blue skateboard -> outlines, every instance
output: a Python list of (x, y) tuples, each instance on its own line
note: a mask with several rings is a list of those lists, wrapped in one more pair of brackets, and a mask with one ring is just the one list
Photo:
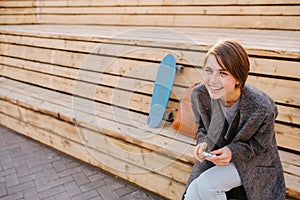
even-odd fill
[[(172, 114), (173, 113), (168, 113), (167, 114), (166, 109), (172, 89), (176, 73), (177, 65), (176, 67), (176, 62), (174, 56), (170, 54), (167, 54), (162, 60), (160, 64), (159, 68), (157, 72), (156, 78), (152, 95), (152, 98), (150, 110), (147, 122), (148, 126), (154, 128), (159, 126), (161, 122), (164, 118), (171, 118)], [(184, 70), (180, 67), (180, 71)]]

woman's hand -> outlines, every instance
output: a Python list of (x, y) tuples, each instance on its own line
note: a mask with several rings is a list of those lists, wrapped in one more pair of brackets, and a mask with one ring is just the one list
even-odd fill
[(232, 154), (231, 150), (227, 147), (223, 147), (223, 148), (210, 152), (212, 154), (217, 156), (210, 157), (204, 158), (207, 160), (214, 163), (217, 166), (225, 166), (229, 164), (232, 158)]
[(196, 159), (202, 163), (205, 159), (205, 158), (202, 154), (205, 150), (206, 152), (207, 144), (208, 143), (202, 142), (204, 143), (199, 143), (194, 149), (194, 155)]

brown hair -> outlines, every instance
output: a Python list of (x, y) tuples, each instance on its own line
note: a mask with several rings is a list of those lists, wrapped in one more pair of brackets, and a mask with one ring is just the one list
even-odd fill
[(245, 50), (237, 41), (230, 39), (223, 39), (225, 40), (221, 40), (212, 47), (209, 50), (206, 55), (204, 59), (204, 66), (206, 65), (207, 61), (209, 55), (214, 55), (219, 65), (233, 75), (233, 77), (239, 81), (241, 83), (240, 84), (236, 86), (241, 88), (244, 86), (247, 79), (250, 68), (250, 65), (248, 55)]

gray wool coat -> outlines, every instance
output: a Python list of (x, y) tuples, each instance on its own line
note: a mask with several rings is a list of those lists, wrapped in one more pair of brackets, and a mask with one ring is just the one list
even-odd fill
[[(273, 100), (266, 94), (252, 86), (246, 84), (243, 88), (237, 112), (232, 122), (226, 130), (224, 136), (225, 145), (232, 151), (232, 159), (239, 173), (248, 200), (284, 200), (286, 195), (286, 190), (282, 166), (280, 161), (275, 137), (274, 128), (275, 119), (277, 115), (277, 108)], [(203, 83), (199, 84), (193, 89), (191, 99), (195, 122), (199, 124), (197, 135), (197, 143), (204, 142), (206, 137), (211, 118), (211, 99)], [(205, 160), (203, 163), (197, 161), (194, 166), (189, 180), (187, 186), (193, 179), (197, 177), (203, 172), (215, 164)]]

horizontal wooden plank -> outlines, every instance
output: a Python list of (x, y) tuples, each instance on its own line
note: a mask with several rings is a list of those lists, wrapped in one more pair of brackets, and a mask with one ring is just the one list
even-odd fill
[(145, 26), (168, 27), (193, 27), (228, 28), (251, 29), (266, 29), (289, 30), (299, 30), (300, 25), (298, 16), (239, 16), (240, 20), (236, 20), (236, 16), (222, 16), (222, 23), (217, 16), (207, 15), (147, 15), (138, 15), (99, 15), (70, 15), (56, 14), (54, 15), (42, 14), (34, 15), (36, 14), (22, 15), (24, 16), (9, 14), (11, 15), (2, 15), (0, 18), (0, 24), (31, 24), (35, 23), (42, 24), (58, 24), (81, 25), (96, 25), (129, 26)]
[(288, 126), (289, 125), (275, 124), (276, 137), (278, 146), (279, 146), (290, 149), (300, 152), (299, 138), (300, 136), (300, 128)]
[(251, 1), (245, 1), (241, 0), (237, 1), (233, 0), (224, 0), (216, 2), (212, 2), (208, 0), (189, 0), (182, 2), (174, 0), (170, 0), (166, 1), (162, 0), (155, 0), (150, 2), (146, 2), (141, 0), (125, 0), (112, 2), (108, 0), (102, 1), (100, 2), (96, 0), (78, 1), (72, 2), (66, 2), (47, 0), (48, 1), (43, 1), (44, 4), (40, 4), (40, 5), (44, 6), (54, 6), (60, 4), (60, 6), (63, 5), (67, 5), (78, 6), (87, 5), (91, 6), (100, 5), (112, 6), (133, 5), (143, 6), (150, 5), (164, 6), (171, 5), (221, 5), (219, 4), (226, 5), (232, 5), (240, 4), (244, 5), (259, 4), (296, 4), (300, 2), (296, 0), (265, 0), (261, 1), (257, 0)]
[[(280, 159), (284, 162), (288, 164), (292, 164), (298, 167), (299, 169), (300, 167), (300, 157), (296, 154), (284, 151), (279, 151), (280, 157)], [(293, 174), (293, 172), (290, 173)]]
[(1, 1), (0, 2), (0, 7), (31, 7), (35, 6), (36, 0), (21, 0), (23, 1), (15, 0), (3, 0)]
[[(278, 141), (279, 146), (292, 149), (295, 150), (299, 150), (298, 145), (299, 147), (297, 140), (298, 142), (300, 138), (299, 132), (300, 132), (299, 128), (295, 128), (288, 126), (284, 125), (276, 124), (276, 133)], [(124, 119), (130, 119), (135, 121), (135, 123), (134, 124), (140, 127), (144, 127), (145, 125), (146, 118), (145, 117), (137, 116), (133, 118), (133, 114), (129, 117), (127, 116), (126, 118), (126, 113), (128, 114), (126, 111), (124, 117), (120, 117), (116, 116), (113, 118), (118, 119), (120, 119), (120, 123), (122, 120), (124, 124), (125, 123)], [(91, 112), (102, 113), (106, 111), (104, 110), (108, 110), (111, 108), (107, 107), (103, 107), (105, 108), (98, 110), (100, 111), (93, 111)], [(30, 91), (30, 93), (34, 93), (33, 92), (27, 89), (22, 88), (21, 91), (26, 91)], [(83, 106), (83, 108), (79, 110), (82, 112), (86, 110), (87, 109)], [(89, 104), (88, 102), (84, 102), (81, 104), (85, 106)], [(36, 92), (36, 98), (39, 96), (41, 92)], [(63, 102), (65, 102), (65, 99), (67, 99), (67, 97), (61, 97), (62, 100), (63, 98)], [(57, 100), (58, 98), (57, 96), (50, 98)], [(119, 110), (115, 112), (113, 113), (121, 113), (123, 112)], [(10, 84), (17, 85), (18, 85), (16, 81)], [(96, 108), (100, 108), (104, 106), (105, 105), (101, 106), (95, 106)], [(22, 92), (24, 93), (21, 95), (26, 95), (26, 92)], [(43, 102), (47, 101), (43, 99), (42, 102)], [(111, 115), (106, 118), (111, 118)], [(140, 120), (139, 124), (136, 123)], [(62, 105), (67, 103), (62, 103), (61, 102)], [(55, 103), (55, 104), (59, 104), (60, 103)], [(68, 104), (71, 106), (71, 103)], [(169, 134), (171, 133), (166, 133)]]
[[(184, 190), (184, 184), (178, 186), (177, 183), (169, 179), (165, 182), (166, 181), (162, 176), (158, 176), (154, 173), (146, 173), (149, 174), (145, 177), (144, 173), (134, 173), (129, 175), (127, 171), (139, 171), (142, 169), (135, 166), (110, 156), (114, 160), (110, 160), (108, 156), (102, 155), (92, 149), (87, 150), (86, 146), (81, 146), (80, 144), (68, 141), (55, 135), (49, 135), (49, 131), (46, 131), (17, 120), (13, 118), (4, 115), (0, 113), (1, 117), (0, 119), (0, 123), (5, 125), (5, 126), (17, 131), (22, 134), (23, 134), (59, 150), (72, 156), (76, 158), (84, 161), (101, 168), (105, 170), (141, 186), (149, 190), (169, 198), (176, 199), (180, 199), (181, 195)], [(285, 173), (285, 179), (287, 186), (287, 194), (292, 197), (299, 198), (299, 178), (289, 174)], [(145, 178), (153, 180), (157, 180), (155, 186), (146, 184)], [(117, 165), (119, 169), (125, 169), (123, 170), (115, 170), (111, 167), (104, 163), (110, 163), (110, 165), (116, 166)], [(166, 190), (168, 191), (173, 190), (173, 187), (180, 191), (175, 192), (171, 192), (172, 196), (168, 192), (166, 195)], [(142, 174), (142, 176), (138, 175)]]
[[(23, 81), (29, 83), (52, 89), (68, 93), (72, 95), (78, 95), (85, 98), (94, 99), (115, 106), (125, 107), (136, 111), (148, 113), (150, 108), (151, 100), (151, 96), (148, 96), (136, 93), (133, 91), (126, 91), (114, 88), (111, 88), (103, 86), (98, 86), (94, 84), (87, 83), (63, 78), (39, 73), (20, 69), (16, 68), (5, 68), (4, 71), (4, 76)], [(178, 107), (177, 102), (169, 101), (167, 109), (168, 108), (171, 110)], [(138, 88), (143, 90), (143, 87)]]
[[(66, 100), (71, 98), (63, 94), (59, 94), (63, 97), (58, 97), (57, 95), (53, 96), (48, 95), (55, 92), (48, 91), (46, 95), (43, 88), (34, 88), (30, 89), (31, 85), (26, 88), (20, 86), (25, 85), (14, 81), (6, 80), (5, 82), (2, 82), (2, 84), (5, 83), (7, 89), (10, 85), (13, 87), (20, 87), (19, 91), (23, 96), (27, 95), (34, 95), (34, 98), (40, 98), (40, 102), (47, 102), (47, 98), (49, 98), (48, 102), (49, 101), (54, 103), (54, 105), (61, 105), (68, 106), (73, 108), (79, 109), (80, 112), (86, 112), (86, 105), (90, 105), (86, 100), (82, 100), (82, 104), (75, 107), (72, 104), (71, 100), (68, 101)], [(115, 117), (112, 118), (118, 119), (120, 118), (119, 122), (127, 122), (123, 119), (130, 118), (139, 124), (134, 124), (140, 127), (145, 126), (146, 117), (139, 115), (138, 114), (135, 118), (133, 114), (129, 117), (126, 113), (124, 113), (118, 109), (117, 110), (119, 111), (115, 112), (108, 106), (102, 105), (97, 106), (95, 105), (94, 109), (100, 109), (98, 110), (91, 111), (91, 114), (96, 113), (103, 114), (109, 110), (114, 113)], [(289, 142), (283, 142), (289, 140), (294, 140), (293, 144), (297, 147), (297, 141), (299, 141), (299, 130), (296, 128), (290, 128), (289, 126), (277, 124), (276, 127), (276, 131), (278, 135), (284, 134), (284, 137), (281, 138), (281, 142), (289, 144)], [(46, 99), (41, 97), (41, 93), (45, 94)], [(119, 114), (124, 114), (124, 116), (116, 116), (117, 112)], [(111, 114), (104, 118), (111, 119)], [(61, 113), (67, 113), (65, 110)], [(47, 104), (50, 108), (54, 106), (50, 106)], [(22, 96), (19, 98), (22, 99)], [(58, 100), (61, 99), (61, 102)], [(130, 124), (131, 122), (127, 123)], [(166, 133), (169, 134), (171, 133)]]
[(56, 15), (40, 14), (37, 15), (33, 14), (23, 16), (10, 14), (11, 15), (2, 15), (0, 18), (0, 24), (31, 24), (35, 23), (42, 24), (56, 24), (91, 25), (100, 25), (145, 26), (168, 27), (200, 27), (223, 28), (259, 29), (297, 30), (299, 30), (300, 23), (298, 17), (292, 16), (239, 16), (240, 20), (235, 20), (237, 16), (222, 16), (222, 24), (219, 20), (217, 16), (207, 15), (173, 15), (175, 16), (167, 15), (124, 15), (84, 15), (76, 15), (54, 14)]
[[(291, 175), (291, 173), (294, 173), (298, 171), (293, 171), (293, 169), (296, 169), (293, 164), (290, 164), (291, 162), (297, 165), (297, 160), (294, 160), (298, 158), (299, 160), (299, 157), (294, 157), (286, 156), (285, 152), (280, 152), (281, 154), (281, 159), (282, 159), (285, 173), (286, 181), (288, 189), (288, 191), (287, 189), (289, 195), (294, 195), (294, 197), (299, 194), (299, 186), (298, 182), (299, 176), (297, 179), (297, 175), (295, 178), (295, 175)], [(73, 142), (72, 141), (64, 140), (66, 141), (62, 143), (65, 148), (65, 145), (71, 145), (69, 144)], [(50, 138), (52, 142), (51, 144), (53, 145), (53, 142), (56, 140), (53, 140), (53, 137), (50, 137)], [(31, 133), (33, 132), (29, 132), (27, 133)], [(48, 131), (47, 131), (48, 133), (50, 132)], [(3, 122), (3, 117), (2, 120)], [(22, 113), (24, 113), (23, 111)], [(11, 121), (10, 119), (9, 121)], [(43, 136), (42, 134), (41, 136)], [(27, 117), (26, 118), (27, 120)], [(24, 131), (24, 128), (23, 129)]]
[(259, 58), (252, 58), (250, 56), (250, 72), (253, 72), (259, 74), (278, 76), (290, 78), (294, 78), (299, 79), (300, 77), (300, 72), (299, 68), (300, 64), (299, 62), (288, 61), (282, 60)]
[[(4, 116), (1, 112), (0, 115), (0, 124), (2, 124), (9, 128), (34, 139), (45, 144), (74, 157), (101, 168), (104, 170), (116, 175), (129, 181), (139, 185), (151, 191), (171, 199), (180, 199), (181, 196), (184, 190), (184, 184), (181, 184), (173, 180), (157, 174), (146, 170), (130, 163), (125, 162), (119, 159), (87, 147), (81, 144), (74, 142), (63, 137), (61, 137), (39, 128), (23, 122), (8, 116)], [(156, 180), (154, 185), (152, 181), (146, 181), (149, 180)], [(115, 169), (111, 166), (117, 166), (117, 169)], [(107, 163), (111, 164), (108, 167)], [(136, 172), (138, 173), (131, 173)]]
[(0, 24), (4, 25), (11, 24), (35, 24), (37, 23), (37, 19), (35, 14), (30, 14), (26, 15), (21, 15), (23, 16), (15, 15), (0, 15)]
[(268, 6), (261, 5), (261, 6), (254, 5), (254, 6), (249, 5), (245, 6), (234, 6), (230, 5), (225, 8), (224, 5), (207, 5), (181, 6), (175, 6), (130, 6), (123, 7), (117, 6), (112, 7), (102, 6), (83, 6), (71, 7), (67, 6), (53, 7), (44, 7), (44, 6), (20, 8), (0, 8), (0, 13), (5, 14), (73, 14), (71, 15), (85, 14), (89, 15), (94, 14), (116, 14), (120, 15), (125, 14), (142, 14), (177, 15), (274, 15), (278, 15), (282, 16), (289, 15), (299, 15), (300, 7), (298, 6), (275, 5), (273, 6), (268, 5)]
[[(115, 56), (119, 56), (138, 59), (146, 59), (153, 60), (159, 62), (165, 53), (172, 53), (176, 56), (179, 63), (187, 64), (191, 64), (197, 66), (202, 65), (202, 59), (204, 54), (202, 53), (190, 51), (180, 51), (164, 49), (160, 49), (148, 47), (147, 48), (143, 47), (123, 45), (104, 44), (98, 45), (95, 43), (75, 42), (69, 41), (59, 40), (37, 39), (31, 39), (27, 42), (25, 37), (23, 42), (18, 40), (14, 41), (15, 36), (5, 36), (1, 35), (2, 41), (14, 42), (18, 42), (28, 45), (26, 44), (38, 45), (52, 48), (54, 47), (68, 50), (77, 51), (81, 51), (87, 53), (95, 53), (106, 54)], [(262, 58), (250, 58), (252, 67), (252, 71), (256, 73), (260, 73), (276, 75), (292, 77), (298, 78), (300, 77), (298, 68), (300, 64), (296, 62), (277, 60), (270, 60)], [(31, 52), (30, 47), (20, 47), (21, 48), (27, 48), (27, 52)], [(48, 50), (40, 49), (35, 51), (45, 52)], [(73, 53), (76, 58), (78, 54), (70, 52), (71, 57)], [(43, 60), (42, 56), (47, 53), (41, 54), (41, 59)], [(286, 69), (286, 65), (290, 65), (288, 69)], [(52, 50), (51, 54), (54, 54), (53, 49)], [(80, 65), (82, 62), (80, 62), (77, 60)], [(90, 55), (86, 55), (87, 58)], [(69, 64), (63, 64), (66, 65), (71, 65)]]
[[(85, 100), (77, 100), (75, 108), (70, 99), (69, 104), (65, 101), (71, 97), (66, 96), (60, 97), (56, 96), (49, 96), (49, 94), (54, 92), (47, 91), (48, 94), (43, 96), (47, 97), (48, 95), (50, 100), (42, 98), (40, 94), (43, 93), (43, 89), (39, 89), (34, 86), (31, 90), (29, 85), (25, 90), (24, 84), (9, 80), (3, 79), (6, 87), (13, 87), (12, 91), (16, 91), (15, 87), (21, 87), (18, 90), (21, 95), (17, 97), (12, 97), (10, 93), (6, 94), (12, 99), (16, 98), (21, 100), (24, 99), (24, 96), (34, 95), (34, 99), (40, 99), (39, 101), (43, 102), (52, 101), (54, 105), (62, 105), (71, 107), (76, 110), (79, 109), (78, 112), (85, 112), (89, 111), (92, 115), (94, 113), (107, 119), (112, 119), (112, 118), (122, 124), (126, 123), (130, 125), (144, 129), (147, 131), (152, 131), (145, 128), (146, 116), (143, 116), (136, 114), (131, 113), (130, 116), (127, 110), (124, 111), (107, 106), (99, 104), (99, 105), (89, 102)], [(288, 148), (299, 151), (298, 145), (298, 141), (300, 141), (299, 128), (294, 128), (289, 126), (277, 124), (275, 128), (279, 146)], [(170, 136), (173, 138), (178, 138), (179, 134), (171, 136), (174, 130), (170, 129), (164, 134)], [(182, 137), (178, 140), (190, 143), (191, 141), (186, 140), (186, 137)], [(47, 103), (47, 106), (40, 110), (43, 112), (53, 106), (49, 106)], [(91, 111), (85, 107), (88, 105), (91, 105)], [(41, 103), (32, 103), (33, 105), (37, 105), (41, 106)], [(59, 112), (65, 114), (69, 112), (63, 111)], [(59, 116), (57, 114), (53, 116)], [(2, 93), (4, 92), (2, 88)], [(104, 115), (106, 113), (109, 115)], [(69, 121), (70, 119), (65, 119)], [(164, 132), (159, 133), (163, 134)], [(72, 122), (72, 116), (71, 120)]]
[[(115, 76), (107, 74), (99, 74), (92, 72), (87, 71), (80, 73), (76, 69), (40, 63), (6, 57), (0, 57), (0, 63), (6, 65), (10, 65), (17, 66), (23, 69), (54, 75), (67, 78), (81, 80), (93, 83), (95, 83), (112, 87), (120, 88), (137, 92), (142, 92), (148, 94), (152, 94), (153, 86), (153, 82), (148, 82), (141, 80), (131, 79), (127, 76), (129, 78), (123, 77)], [(278, 107), (279, 111), (279, 115), (277, 118), (277, 120), (289, 123), (300, 124), (300, 110), (296, 108), (279, 105)], [(183, 95), (185, 88), (173, 86), (171, 97), (179, 100)], [(136, 77), (137, 73), (131, 73), (131, 77)], [(145, 73), (145, 69), (141, 69), (141, 73)], [(0, 74), (5, 75), (2, 71)], [(5, 68), (1, 68), (2, 70)], [(80, 76), (77, 74), (81, 74)]]
[(7, 8), (3, 7), (0, 7), (0, 11), (1, 15), (12, 15), (29, 14), (36, 14), (37, 12), (37, 8), (35, 7), (11, 7)]
[[(98, 84), (115, 88), (119, 88), (132, 91), (133, 92), (138, 92), (146, 94), (151, 95), (153, 91), (153, 86), (157, 70), (158, 70), (159, 64), (143, 63), (130, 61), (128, 64), (125, 59), (124, 62), (119, 61), (112, 66), (101, 72), (93, 72), (86, 69), (80, 69), (80, 70), (72, 68), (30, 61), (0, 56), (0, 64), (14, 66), (18, 68), (25, 69), (31, 71), (38, 72), (51, 75), (73, 79), (77, 81), (83, 81), (91, 83)], [(185, 91), (185, 88), (177, 85), (182, 85), (187, 86), (192, 85), (191, 81), (196, 80), (200, 82), (202, 81), (201, 74), (196, 75), (192, 76), (196, 71), (197, 69), (190, 68), (186, 68), (184, 75), (177, 74), (175, 77), (175, 84), (172, 88), (171, 99), (180, 99)], [(125, 65), (129, 66), (131, 70), (126, 71)], [(4, 67), (1, 67), (2, 71), (2, 75), (4, 75)], [(188, 77), (195, 77), (191, 80), (188, 80)], [(117, 73), (122, 70), (121, 74)], [(121, 65), (124, 68), (120, 68)]]
[[(51, 103), (54, 98), (47, 99), (47, 97), (43, 95), (43, 99), (29, 96), (11, 91), (7, 93), (7, 89), (2, 88), (1, 93), (4, 100), (10, 101), (24, 107), (41, 112), (72, 123), (75, 121), (80, 125), (87, 128), (104, 133), (113, 137), (121, 139), (128, 142), (138, 144), (146, 148), (175, 157), (186, 162), (193, 162), (194, 160), (192, 152), (192, 143), (194, 143), (194, 139), (190, 138), (169, 130), (165, 130), (163, 126), (157, 129), (149, 128), (146, 124), (147, 116), (144, 116), (133, 113), (128, 113), (128, 110), (124, 110), (101, 104), (94, 104), (94, 102), (75, 98), (71, 99), (72, 104), (67, 107), (67, 102), (63, 106), (56, 103)], [(189, 152), (189, 154), (183, 155), (182, 149), (185, 149), (185, 152)], [(179, 151), (178, 151), (177, 147), (183, 148)], [(23, 88), (23, 90), (28, 91), (28, 88)], [(142, 119), (135, 120), (138, 117)], [(5, 80), (3, 78), (2, 84)], [(42, 93), (36, 93), (40, 95)]]
[[(8, 79), (2, 78), (0, 81), (5, 87), (0, 86), (1, 90), (2, 98), (8, 101), (14, 99), (13, 104), (17, 102), (19, 98), (24, 100), (25, 95), (27, 100), (29, 98), (35, 100), (35, 105), (26, 104), (21, 106), (34, 110), (37, 108), (33, 106), (38, 105), (38, 109), (38, 111), (72, 123), (73, 123), (72, 115), (68, 115), (68, 116), (64, 118), (62, 117), (68, 113), (70, 113), (66, 110), (72, 108), (73, 111), (87, 113), (91, 115), (94, 115), (110, 120), (114, 119), (115, 123), (125, 124), (141, 129), (141, 132), (145, 131), (150, 132), (155, 132), (166, 137), (173, 138), (178, 140), (184, 143), (190, 144), (194, 144), (195, 142), (192, 138), (179, 134), (175, 132), (171, 129), (161, 129), (163, 130), (152, 129), (146, 126), (147, 115), (143, 115), (139, 113), (130, 112), (129, 113), (127, 109), (123, 109), (95, 102), (90, 101), (86, 99), (75, 98), (75, 97), (61, 93), (33, 86)], [(14, 96), (10, 93), (17, 94)], [(64, 115), (60, 115), (59, 113), (63, 113)], [(4, 95), (7, 94), (8, 98)], [(51, 108), (51, 112), (49, 108)]]
[(298, 176), (300, 179), (300, 156), (298, 154), (292, 153), (285, 151), (279, 151), (280, 159), (282, 161), (283, 167), (285, 172), (290, 174), (294, 176)]
[(225, 0), (214, 2), (207, 0), (188, 0), (183, 2), (175, 0), (170, 0), (166, 1), (162, 0), (144, 1), (140, 0), (128, 0), (116, 1), (104, 0), (100, 1), (96, 0), (85, 0), (87, 1), (80, 0), (72, 1), (50, 0), (37, 1), (31, 0), (25, 0), (21, 1), (13, 0), (4, 0), (0, 2), (0, 6), (7, 7), (34, 6), (59, 6), (57, 7), (64, 6), (150, 6), (167, 6), (174, 5), (178, 6), (191, 5), (261, 5), (268, 4), (266, 5), (289, 4), (299, 4), (299, 0), (254, 0), (250, 1), (236, 0)]
[[(81, 26), (71, 25), (67, 26), (57, 25), (32, 25), (22, 26), (10, 26), (0, 27), (1, 34), (11, 34), (27, 36), (34, 36), (39, 37), (42, 46), (48, 43), (44, 40), (40, 39), (41, 37), (59, 39), (66, 39), (66, 41), (58, 44), (57, 48), (64, 47), (63, 44), (67, 47), (72, 46), (72, 40), (86, 41), (73, 43), (81, 49), (86, 45), (86, 50), (100, 47), (102, 43), (109, 43), (152, 47), (173, 48), (185, 50), (200, 51), (205, 51), (219, 39), (228, 37), (240, 41), (246, 49), (250, 55), (254, 55), (284, 58), (300, 58), (299, 47), (300, 43), (298, 31), (255, 30), (231, 29), (196, 28), (148, 28), (105, 26)], [(122, 53), (128, 52), (123, 50)], [(81, 31), (85, 28), (85, 32)], [(97, 44), (90, 42), (96, 42)]]
[[(300, 94), (300, 86), (298, 81), (294, 81), (279, 79), (267, 78), (261, 77), (249, 76), (247, 80), (247, 82), (262, 90), (272, 97), (276, 102), (282, 103), (299, 106), (300, 104), (299, 98), (300, 98), (298, 94)], [(285, 94), (286, 98), (283, 98)]]
[[(251, 76), (247, 79), (249, 83), (263, 90), (276, 100), (277, 102), (290, 104), (293, 105), (299, 105), (300, 103), (299, 96), (297, 95), (299, 90), (300, 90), (299, 85), (296, 81), (285, 80), (270, 78)], [(188, 83), (188, 86), (191, 85), (189, 81), (193, 80), (194, 83), (200, 81), (202, 76), (201, 77), (202, 72), (198, 69), (190, 68), (190, 73), (186, 73), (182, 76), (178, 76), (178, 81), (181, 77), (183, 83)], [(17, 51), (9, 48), (11, 46), (3, 46), (0, 44), (3, 48), (3, 54), (10, 55), (19, 56), (18, 54), (24, 58), (28, 58), (29, 51)], [(112, 73), (116, 70), (119, 74), (121, 69), (117, 68), (112, 67), (117, 65), (108, 65), (110, 66), (104, 65), (106, 72)], [(63, 59), (59, 59), (57, 50), (52, 58), (50, 60), (55, 60), (55, 62), (59, 61), (60, 62), (64, 62), (68, 59), (64, 59), (64, 56), (60, 57)], [(33, 53), (32, 55), (37, 56), (36, 60), (42, 60), (43, 52), (36, 49), (37, 54)], [(142, 74), (146, 71), (140, 71), (137, 73), (133, 70), (132, 66), (128, 66), (128, 72), (134, 71), (134, 77), (140, 77), (136, 74)], [(69, 58), (71, 62), (77, 64), (81, 62), (74, 62), (77, 60), (73, 57), (68, 57), (68, 53), (64, 52), (65, 58)], [(154, 80), (155, 75), (155, 71), (150, 72), (146, 75), (150, 75), (150, 80)], [(49, 59), (49, 52), (45, 52), (44, 57), (45, 57), (45, 61)], [(123, 70), (123, 76), (124, 74), (129, 75), (124, 72), (125, 66), (123, 65), (119, 65), (122, 66), (121, 73)], [(144, 66), (139, 66), (138, 64), (137, 69), (145, 69)], [(100, 59), (97, 65), (98, 67), (101, 60)], [(274, 86), (278, 89), (273, 90)], [(15, 75), (11, 74), (10, 76), (12, 77)], [(91, 61), (90, 64), (95, 61)], [(5, 70), (9, 73), (9, 70)], [(108, 59), (111, 61), (111, 58)], [(156, 67), (159, 65), (155, 65)]]
[(279, 151), (280, 156), (285, 174), (285, 180), (287, 188), (287, 195), (296, 199), (299, 199), (300, 197), (299, 189), (300, 187), (300, 180), (299, 182), (300, 176), (300, 156), (297, 154), (287, 152), (283, 151)]
[(288, 197), (293, 197), (291, 198), (299, 199), (300, 197), (299, 189), (300, 185), (299, 177), (293, 176), (289, 174), (285, 173), (287, 174), (284, 174), (285, 182), (290, 186), (288, 187), (287, 188), (286, 193)]
[[(224, 28), (259, 29), (268, 29), (291, 30), (299, 30), (300, 24), (299, 17), (291, 16), (280, 17), (274, 16), (239, 16), (240, 20), (236, 21), (236, 16), (222, 16), (222, 21), (220, 21), (218, 17), (212, 16), (208, 16), (192, 15), (188, 16), (184, 15), (180, 16), (158, 15), (95, 15), (91, 17), (87, 15), (61, 15), (58, 14), (54, 15), (39, 15), (38, 23), (45, 24), (60, 24), (105, 25), (147, 26), (166, 27), (201, 27)], [(7, 19), (0, 22), (3, 23), (8, 24), (14, 22), (13, 17), (11, 20), (8, 15), (4, 17)]]
[[(39, 49), (38, 48), (22, 47), (20, 50), (19, 47), (15, 46), (17, 48), (11, 48), (12, 46), (7, 46), (0, 44), (2, 50), (2, 55), (6, 55), (17, 56), (25, 59), (29, 58), (33, 60), (56, 64), (66, 66), (74, 67), (80, 69), (84, 69), (81, 72), (84, 70), (90, 70), (102, 72), (129, 77), (143, 79), (147, 80), (154, 81), (159, 64), (159, 63), (140, 62), (132, 60), (114, 58), (102, 56), (93, 56), (84, 54), (74, 53), (66, 52), (62, 51)], [(190, 68), (186, 68), (186, 69), (183, 75), (177, 75), (176, 77), (175, 84), (183, 85), (184, 86), (189, 86), (196, 82), (201, 81), (201, 75), (198, 69)], [(25, 67), (23, 63), (19, 63), (21, 67)], [(1, 57), (1, 59), (6, 59), (8, 58)], [(70, 68), (70, 72), (65, 75), (68, 75), (72, 70)], [(163, 50), (162, 53), (167, 54)], [(93, 77), (97, 76), (95, 73)], [(35, 65), (39, 65), (37, 62)], [(161, 54), (161, 59), (163, 56)], [(75, 74), (76, 72), (72, 73)]]
[[(133, 144), (127, 143), (100, 133), (97, 133), (91, 130), (85, 129), (82, 131), (78, 131), (78, 127), (74, 125), (58, 119), (24, 108), (6, 101), (0, 100), (1, 112), (14, 118), (20, 120), (37, 127), (53, 133), (57, 135), (91, 148), (111, 156), (119, 158), (124, 161), (138, 166), (175, 180), (184, 184), (186, 183), (192, 167), (191, 164), (176, 162), (172, 159), (158, 154), (149, 150)], [(116, 165), (111, 167), (117, 167)]]
[(277, 105), (279, 114), (276, 120), (283, 122), (285, 122), (300, 125), (300, 109), (298, 108), (290, 107), (279, 105)]
[[(249, 83), (253, 84), (257, 87), (265, 91), (270, 95), (277, 101), (283, 103), (287, 103), (293, 105), (299, 105), (298, 94), (297, 92), (299, 89), (297, 82), (295, 81), (284, 80), (268, 78), (249, 76)], [(22, 58), (27, 58), (32, 50), (31, 55), (35, 56), (34, 60), (41, 60), (46, 62), (49, 61), (49, 54), (51, 55), (50, 60), (56, 62), (60, 62), (56, 64), (64, 65), (64, 62), (69, 59), (63, 59), (68, 57), (71, 62), (77, 65), (85, 59), (84, 55), (79, 56), (78, 60), (74, 59), (77, 57), (70, 57), (67, 52), (62, 52), (51, 50), (50, 52), (48, 51), (42, 50), (30, 48), (30, 50), (26, 47), (22, 47), (23, 51), (18, 51), (12, 48), (11, 49), (11, 45), (7, 46), (3, 46), (3, 44), (0, 44), (3, 48), (3, 54), (24, 57)], [(201, 70), (191, 68), (191, 70), (197, 70), (197, 73), (184, 73), (181, 83), (187, 83), (190, 85), (186, 80), (191, 81), (192, 79), (194, 83), (199, 81), (201, 78)], [(106, 72), (113, 73), (115, 71), (119, 73), (121, 69), (113, 67), (119, 65), (118, 63), (122, 60), (117, 60), (114, 64), (107, 66), (108, 62), (102, 64), (105, 68)], [(131, 72), (134, 65), (129, 65), (127, 66), (129, 70), (126, 70), (126, 66), (122, 65), (121, 73), (123, 71), (123, 75), (129, 75), (124, 72)], [(150, 80), (154, 81), (155, 74), (155, 70), (151, 72), (149, 70)], [(97, 63), (96, 63), (95, 67), (99, 69), (99, 63), (104, 61), (101, 59), (96, 59)], [(145, 69), (144, 67), (139, 65), (135, 66), (139, 69)], [(94, 62), (94, 64), (96, 60), (89, 62), (90, 67), (94, 68), (91, 63)], [(59, 58), (58, 53), (64, 53), (60, 55), (62, 59), (57, 59)], [(139, 77), (135, 72), (133, 77)], [(108, 57), (108, 61), (112, 62), (112, 59)], [(146, 71), (141, 71), (138, 74), (144, 73)], [(275, 86), (278, 90), (272, 90)], [(151, 65), (156, 67), (159, 65)], [(140, 77), (141, 78), (147, 78), (145, 77)], [(177, 77), (180, 79), (180, 76)]]
[(278, 15), (282, 16), (289, 15), (299, 15), (300, 7), (298, 6), (243, 6), (226, 6), (224, 10), (224, 5), (218, 6), (204, 6), (168, 6), (152, 7), (148, 6), (125, 7), (76, 7), (78, 8), (70, 7), (63, 7), (57, 8), (41, 7), (37, 12), (41, 14), (48, 13), (55, 14), (53, 13), (62, 14), (154, 14), (177, 15), (179, 14), (184, 15), (246, 15)]
[[(162, 59), (162, 55), (165, 55), (169, 48), (161, 49), (150, 47), (145, 47), (133, 46), (118, 44), (109, 44), (92, 42), (77, 41), (57, 39), (30, 37), (24, 36), (20, 37), (15, 35), (0, 35), (0, 41), (8, 43), (27, 45), (39, 47), (43, 47), (59, 49), (64, 50), (75, 51), (79, 51), (85, 53), (96, 53), (115, 56), (120, 56), (135, 59), (145, 59), (158, 62)], [(300, 78), (300, 70), (297, 69), (300, 68), (300, 63), (298, 62), (289, 61), (272, 59), (250, 57), (251, 67), (251, 72), (270, 75), (281, 76), (292, 78)], [(173, 54), (175, 55), (178, 63), (183, 64), (187, 64), (191, 65), (198, 66), (202, 65), (202, 60), (204, 53), (193, 51), (177, 50), (168, 50)], [(69, 53), (72, 55), (72, 52)], [(285, 66), (289, 66), (288, 68)]]
[(290, 198), (291, 197), (298, 199), (300, 198), (299, 187), (300, 189), (300, 180), (299, 182), (300, 176), (300, 156), (297, 154), (287, 152), (283, 151), (279, 151), (280, 156), (285, 174), (285, 180), (287, 187), (287, 194)]

